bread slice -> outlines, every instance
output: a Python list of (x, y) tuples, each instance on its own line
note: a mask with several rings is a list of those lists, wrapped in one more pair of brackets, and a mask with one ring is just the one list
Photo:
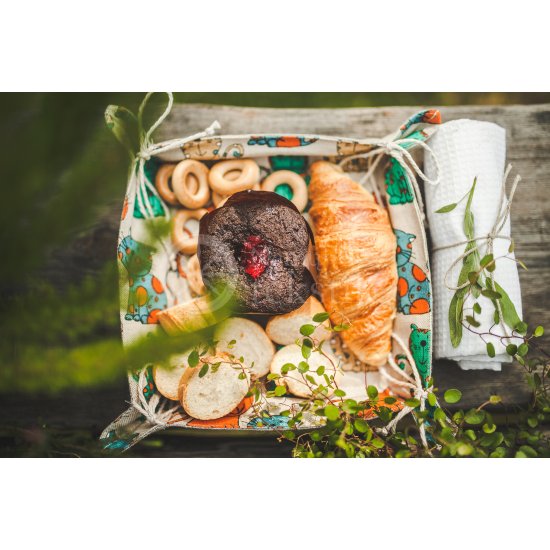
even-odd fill
[(201, 365), (187, 369), (183, 375), (180, 382), (179, 396), (182, 407), (189, 416), (201, 420), (211, 420), (224, 417), (236, 408), (246, 395), (250, 386), (250, 380), (248, 374), (242, 380), (239, 376), (243, 371), (230, 364), (231, 359), (225, 354), (217, 352), (215, 356), (204, 356), (201, 361), (213, 364), (223, 361), (215, 373), (211, 366), (203, 377), (199, 376)]
[[(244, 357), (244, 364), (250, 372), (252, 379), (256, 379), (266, 375), (269, 371), (271, 361), (275, 353), (275, 348), (263, 329), (259, 324), (247, 319), (236, 317), (232, 317), (219, 324), (214, 333), (214, 339), (216, 343), (216, 350), (228, 353), (238, 359)], [(231, 345), (230, 343), (236, 341)]]
[(160, 394), (168, 399), (177, 401), (179, 400), (178, 393), (181, 378), (188, 367), (188, 357), (192, 350), (192, 348), (180, 354), (170, 356), (166, 364), (153, 366), (153, 376), (156, 387)]
[(159, 312), (157, 317), (160, 324), (167, 333), (171, 335), (176, 335), (182, 333), (188, 333), (203, 329), (216, 323), (218, 319), (212, 310), (209, 297), (202, 296), (185, 303), (174, 306)]
[[(317, 351), (313, 351), (307, 360), (302, 356), (301, 347), (295, 344), (291, 344), (280, 349), (273, 358), (270, 368), (272, 373), (282, 375), (276, 382), (278, 385), (285, 385), (289, 393), (299, 397), (307, 398), (312, 396), (311, 384), (305, 378), (306, 374), (312, 376), (315, 382), (315, 386), (320, 384), (327, 385), (326, 381), (323, 375), (318, 375), (316, 371), (320, 366), (325, 366), (325, 373), (329, 378), (334, 377), (335, 383), (330, 384), (334, 386), (329, 390), (328, 395), (332, 394), (335, 388), (341, 381), (343, 376), (341, 370), (338, 366), (338, 360), (330, 352), (325, 351), (326, 356)], [(297, 370), (292, 370), (283, 376), (281, 371), (283, 365), (290, 363), (296, 366), (302, 361), (306, 361), (309, 366), (309, 370), (303, 374)]]
[[(319, 300), (311, 295), (300, 308), (285, 314), (272, 317), (268, 322), (266, 328), (266, 333), (271, 340), (281, 345), (289, 345), (295, 343), (297, 339), (302, 338), (300, 331), (300, 327), (306, 324), (316, 324), (311, 320), (315, 314), (325, 312), (325, 309)], [(317, 340), (329, 340), (331, 337), (331, 332), (325, 327), (329, 327), (328, 322), (318, 326), (312, 336)]]

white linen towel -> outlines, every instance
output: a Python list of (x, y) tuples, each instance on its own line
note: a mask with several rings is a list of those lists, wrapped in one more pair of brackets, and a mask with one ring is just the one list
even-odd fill
[[(433, 329), (434, 333), (434, 357), (456, 360), (463, 369), (484, 369), (501, 370), (501, 363), (511, 361), (499, 339), (490, 336), (485, 340), (493, 342), (496, 352), (495, 358), (487, 356), (486, 345), (479, 336), (464, 329), (461, 343), (456, 349), (451, 345), (448, 315), (450, 303), (455, 291), (447, 288), (444, 281), (446, 273), (454, 261), (464, 253), (466, 244), (442, 250), (437, 248), (465, 241), (463, 223), (466, 201), (461, 202), (453, 211), (442, 214), (434, 213), (442, 207), (456, 202), (467, 193), (476, 177), (477, 182), (472, 205), (475, 237), (486, 236), (491, 230), (498, 215), (500, 195), (503, 183), (506, 149), (504, 129), (493, 123), (470, 120), (457, 120), (443, 124), (430, 141), (430, 146), (437, 158), (440, 169), (440, 183), (436, 186), (425, 186), (426, 196), (426, 208), (432, 242), (431, 267), (434, 301)], [(509, 295), (516, 308), (518, 315), (522, 318), (520, 286), (516, 262), (504, 258), (496, 261), (495, 280)], [(477, 300), (470, 296), (463, 306), (470, 309), (475, 301), (479, 302), (483, 312), (475, 317), (482, 325), (476, 331), (488, 330), (493, 323), (494, 308), (489, 299), (481, 296)], [(508, 253), (509, 241), (496, 238), (494, 242), (494, 258), (504, 255), (514, 256)], [(425, 155), (425, 173), (430, 178), (434, 178), (437, 170), (430, 155)], [(450, 285), (456, 286), (462, 262), (459, 262), (447, 279)], [(510, 236), (509, 218), (500, 232), (504, 236)], [(478, 241), (481, 258), (485, 255), (486, 241)], [(502, 334), (500, 326), (493, 330)]]

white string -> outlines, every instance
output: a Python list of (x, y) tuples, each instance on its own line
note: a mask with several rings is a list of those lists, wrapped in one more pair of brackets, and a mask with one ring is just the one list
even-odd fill
[[(439, 251), (467, 245), (473, 242), (486, 241), (486, 254), (493, 254), (494, 240), (501, 239), (512, 241), (511, 237), (499, 234), (504, 226), (509, 216), (513, 199), (518, 185), (521, 180), (521, 176), (517, 175), (514, 180), (508, 200), (506, 200), (506, 183), (513, 166), (509, 164), (506, 169), (503, 179), (500, 196), (499, 206), (497, 212), (497, 216), (491, 229), (487, 235), (473, 238), (438, 247), (433, 248), (432, 253)], [(464, 252), (453, 261), (447, 270), (444, 277), (444, 283), (447, 289), (457, 291), (465, 288), (471, 285), (469, 281), (457, 286), (450, 284), (448, 279), (456, 266), (471, 254), (477, 251), (477, 246)]]
[[(408, 391), (413, 390), (413, 395), (420, 403), (419, 407), (421, 412), (426, 410), (426, 403), (429, 393), (424, 387), (415, 361), (408, 347), (404, 343), (397, 333), (392, 333), (392, 337), (402, 349), (405, 354), (410, 365), (413, 374), (413, 378), (396, 365), (391, 352), (388, 356), (388, 364), (406, 380), (399, 380), (390, 375), (383, 366), (380, 369), (381, 374), (388, 380), (397, 385), (407, 388)], [(394, 432), (399, 422), (406, 416), (416, 409), (405, 405), (391, 421), (384, 427), (377, 430), (383, 435), (387, 435)], [(419, 431), (422, 443), (425, 449), (431, 454), (427, 440), (424, 422), (422, 418), (418, 423)]]
[[(440, 178), (440, 168), (438, 160), (432, 149), (423, 141), (411, 138), (404, 138), (393, 141), (381, 141), (373, 144), (374, 148), (367, 152), (349, 156), (343, 159), (339, 164), (341, 166), (352, 160), (359, 158), (367, 158), (376, 157), (375, 161), (365, 176), (362, 178), (361, 183), (371, 178), (382, 156), (386, 155), (395, 159), (401, 166), (406, 173), (409, 181), (411, 184), (419, 204), (422, 220), (425, 220), (424, 205), (421, 193), (414, 173), (423, 181), (431, 185), (438, 185)], [(422, 147), (424, 151), (431, 155), (436, 171), (436, 175), (435, 179), (428, 178), (415, 161), (407, 149), (401, 146), (409, 144)]]
[(151, 184), (145, 174), (145, 164), (153, 155), (157, 155), (164, 152), (176, 149), (189, 141), (212, 135), (222, 127), (217, 120), (204, 130), (190, 136), (158, 144), (154, 144), (152, 140), (152, 136), (155, 130), (159, 127), (169, 114), (173, 106), (173, 94), (169, 92), (165, 92), (168, 97), (168, 102), (164, 111), (148, 130), (145, 130), (143, 124), (143, 117), (146, 105), (154, 92), (148, 92), (145, 97), (138, 110), (138, 124), (140, 139), (140, 149), (136, 156), (137, 162), (137, 192), (138, 206), (144, 218), (154, 218), (154, 210), (149, 197), (148, 190), (159, 202), (164, 212), (164, 216), (168, 221), (170, 218), (170, 210), (160, 196), (155, 186)]
[(160, 394), (154, 392), (149, 400), (146, 399), (143, 389), (148, 385), (146, 367), (139, 373), (137, 392), (137, 400), (132, 397), (132, 406), (142, 414), (150, 423), (164, 428), (168, 426), (168, 421), (178, 409), (179, 405), (174, 406), (167, 409), (168, 400), (162, 397), (162, 404)]

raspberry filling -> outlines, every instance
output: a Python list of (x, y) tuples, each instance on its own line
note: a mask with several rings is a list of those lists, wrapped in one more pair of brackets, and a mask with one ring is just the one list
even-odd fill
[(261, 237), (257, 236), (249, 236), (243, 244), (240, 256), (240, 263), (245, 268), (245, 272), (255, 280), (264, 272), (269, 263), (269, 252), (265, 243)]

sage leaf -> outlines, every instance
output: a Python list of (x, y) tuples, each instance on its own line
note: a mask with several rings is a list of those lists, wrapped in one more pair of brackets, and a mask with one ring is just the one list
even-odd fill
[(447, 213), (453, 211), (456, 207), (458, 203), (453, 203), (446, 205), (435, 211), (435, 213)]
[(513, 329), (521, 322), (514, 305), (511, 300), (509, 296), (503, 288), (499, 284), (495, 282), (494, 284), (495, 290), (501, 295), (500, 300), (499, 298), (504, 323), (510, 328)]

